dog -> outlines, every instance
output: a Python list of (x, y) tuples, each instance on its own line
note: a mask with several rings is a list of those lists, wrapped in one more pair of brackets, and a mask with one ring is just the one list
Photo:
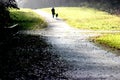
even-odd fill
[(58, 17), (58, 13), (56, 13), (56, 19)]

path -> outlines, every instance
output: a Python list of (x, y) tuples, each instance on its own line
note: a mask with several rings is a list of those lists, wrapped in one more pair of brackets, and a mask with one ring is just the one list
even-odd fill
[(59, 19), (52, 19), (51, 15), (47, 13), (37, 10), (35, 10), (35, 12), (43, 16), (49, 24), (47, 28), (40, 31), (25, 31), (25, 33), (32, 34), (38, 34), (46, 37), (48, 43), (52, 44), (53, 48), (52, 47), (52, 51), (58, 55), (60, 55), (62, 60), (64, 60), (68, 62), (69, 64), (69, 70), (63, 73), (68, 79), (69, 80), (120, 80), (120, 76), (119, 78), (120, 72), (120, 58), (110, 52), (103, 50), (95, 45), (95, 44), (88, 41), (87, 38), (91, 36), (95, 36), (96, 34), (89, 33), (82, 30), (78, 30), (70, 27), (63, 21)]

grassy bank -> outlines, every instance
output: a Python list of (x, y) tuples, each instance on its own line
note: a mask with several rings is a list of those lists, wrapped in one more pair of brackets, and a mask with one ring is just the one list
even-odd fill
[(105, 34), (107, 35), (100, 36), (93, 39), (94, 42), (97, 43), (98, 43), (106, 47), (114, 49), (120, 50), (120, 34)]
[(29, 9), (22, 9), (18, 10), (14, 9), (10, 9), (10, 16), (13, 21), (12, 20), (12, 24), (18, 23), (20, 27), (20, 29), (39, 29), (43, 28), (47, 26), (46, 22), (44, 22), (44, 21), (39, 15), (35, 13), (31, 10)]
[[(106, 12), (97, 10), (92, 8), (80, 7), (56, 7), (58, 8), (54, 8), (56, 9), (56, 13), (59, 13), (59, 17), (63, 19), (69, 24), (74, 27), (81, 29), (97, 30), (120, 30), (120, 17), (116, 16), (117, 15), (112, 15)], [(45, 8), (47, 9), (42, 9), (42, 10), (50, 12), (50, 8)]]

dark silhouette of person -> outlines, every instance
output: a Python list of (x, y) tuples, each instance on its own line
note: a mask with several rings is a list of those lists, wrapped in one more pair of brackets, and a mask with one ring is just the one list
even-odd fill
[(53, 19), (55, 15), (55, 11), (54, 6), (51, 10), (52, 14)]

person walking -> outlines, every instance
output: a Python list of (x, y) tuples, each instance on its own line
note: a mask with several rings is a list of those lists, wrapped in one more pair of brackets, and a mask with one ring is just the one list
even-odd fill
[(55, 15), (55, 11), (54, 6), (51, 10), (52, 14), (53, 19)]

